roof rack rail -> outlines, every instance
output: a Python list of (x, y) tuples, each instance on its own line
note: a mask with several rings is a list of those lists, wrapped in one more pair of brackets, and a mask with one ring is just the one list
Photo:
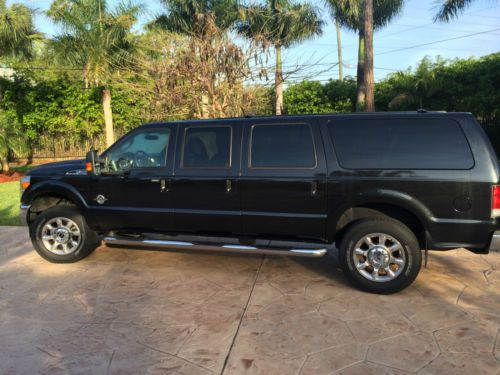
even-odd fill
[(434, 110), (430, 111), (423, 108), (421, 108), (417, 110), (417, 113), (447, 113), (447, 111), (445, 110)]

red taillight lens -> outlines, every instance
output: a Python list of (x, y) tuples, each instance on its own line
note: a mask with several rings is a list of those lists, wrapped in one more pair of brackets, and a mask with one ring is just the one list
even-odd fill
[(492, 215), (496, 217), (496, 216), (500, 216), (500, 185), (494, 185), (492, 191)]

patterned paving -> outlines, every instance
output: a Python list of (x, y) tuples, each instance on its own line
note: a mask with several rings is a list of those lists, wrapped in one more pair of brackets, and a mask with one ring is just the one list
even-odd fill
[(142, 251), (101, 248), (85, 260), (71, 265), (56, 265), (45, 262), (32, 250), (25, 228), (3, 227), (0, 231), (0, 374), (254, 374), (500, 374), (500, 252), (481, 257), (462, 250), (443, 253), (431, 253), (429, 265), (409, 289), (393, 296), (380, 296), (363, 293), (350, 287), (337, 267), (335, 258), (307, 259), (220, 254)]

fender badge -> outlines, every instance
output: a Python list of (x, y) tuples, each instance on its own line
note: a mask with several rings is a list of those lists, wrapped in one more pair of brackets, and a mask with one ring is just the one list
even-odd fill
[(101, 205), (105, 203), (108, 199), (104, 196), (100, 194), (98, 195), (93, 199), (97, 202), (97, 203)]

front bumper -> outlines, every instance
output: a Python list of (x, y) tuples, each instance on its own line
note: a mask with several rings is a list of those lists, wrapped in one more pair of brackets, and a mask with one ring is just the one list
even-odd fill
[(30, 205), (22, 204), (21, 203), (20, 210), (20, 215), (21, 221), (23, 225), (28, 225), (28, 215), (30, 207)]
[(500, 251), (500, 231), (495, 231), (492, 236), (491, 243), (490, 241), (489, 251)]

